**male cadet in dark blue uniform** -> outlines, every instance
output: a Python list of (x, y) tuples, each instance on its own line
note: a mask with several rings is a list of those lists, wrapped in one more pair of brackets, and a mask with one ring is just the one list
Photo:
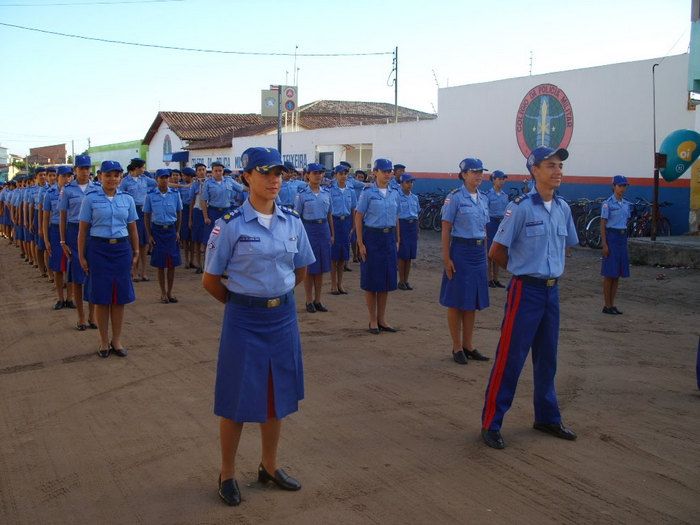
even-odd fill
[(569, 156), (567, 150), (539, 147), (532, 151), (526, 165), (536, 182), (536, 187), (527, 194), (517, 198), (509, 204), (489, 252), (489, 258), (514, 275), (510, 282), (499, 344), (485, 395), (485, 403), (482, 414), (482, 438), (488, 446), (498, 449), (506, 447), (500, 433), (504, 414), (511, 406), (519, 376), (530, 349), (532, 349), (535, 419), (534, 428), (563, 439), (574, 440), (577, 434), (563, 426), (556, 396), (554, 381), (556, 369), (559, 322), (559, 298), (558, 281), (564, 270), (566, 248), (577, 244), (578, 240), (570, 209), (566, 202), (553, 194), (561, 186), (563, 163)]

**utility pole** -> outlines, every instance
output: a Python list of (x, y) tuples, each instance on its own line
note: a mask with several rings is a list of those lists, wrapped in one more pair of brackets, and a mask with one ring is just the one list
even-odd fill
[(395, 123), (399, 122), (398, 121), (398, 46), (396, 45), (394, 53), (394, 67), (395, 77), (394, 81), (395, 101)]
[(281, 94), (281, 90), (283, 86), (279, 85), (277, 86), (278, 96), (278, 115), (277, 138), (277, 148), (281, 156), (282, 153), (282, 110), (281, 103), (282, 99)]
[(72, 138), (71, 143), (71, 157), (73, 158), (73, 162), (75, 159), (75, 152), (74, 145), (74, 141)]
[(529, 76), (532, 76), (533, 62), (533, 52), (534, 51), (530, 50), (530, 54), (529, 69)]
[(652, 242), (656, 240), (658, 216), (659, 179), (659, 160), (657, 154), (656, 123), (655, 85), (655, 69), (660, 63), (655, 63), (652, 67), (652, 99), (653, 121), (653, 139), (654, 161), (654, 173), (653, 196), (652, 217), (651, 232), (650, 234)]

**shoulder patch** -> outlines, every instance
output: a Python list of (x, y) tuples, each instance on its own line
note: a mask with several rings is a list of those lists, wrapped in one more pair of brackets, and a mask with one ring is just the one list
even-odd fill
[(284, 213), (287, 214), (292, 215), (299, 218), (300, 217), (299, 213), (295, 210), (286, 206), (280, 206), (280, 210)]
[(520, 195), (515, 198), (511, 201), (517, 205), (518, 205), (525, 200), (529, 198), (529, 195), (525, 194), (526, 195)]
[(241, 215), (243, 213), (239, 210), (236, 210), (232, 212), (228, 212), (221, 217), (221, 220), (225, 223), (227, 223), (234, 218), (235, 218)]

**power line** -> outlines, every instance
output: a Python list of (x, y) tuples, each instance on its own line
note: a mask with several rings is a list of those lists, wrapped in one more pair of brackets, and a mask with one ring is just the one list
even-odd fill
[(117, 0), (115, 1), (99, 1), (77, 2), (49, 3), (18, 3), (8, 4), (0, 3), (0, 7), (40, 7), (63, 6), (80, 6), (103, 5), (133, 4), (156, 3), (179, 2), (183, 2), (187, 0)]
[(354, 53), (312, 53), (256, 52), (207, 49), (191, 48), (141, 43), (114, 40), (70, 34), (29, 27), (0, 22), (1, 26), (59, 36), (77, 39), (101, 42), (106, 43), (151, 48), (190, 52), (208, 53), (238, 55), (259, 56), (291, 56), (314, 57), (371, 56), (388, 55), (393, 54), (393, 51), (381, 52)]

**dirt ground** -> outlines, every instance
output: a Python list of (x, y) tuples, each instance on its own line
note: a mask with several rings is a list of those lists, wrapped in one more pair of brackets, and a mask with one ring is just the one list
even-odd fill
[[(575, 249), (561, 285), (562, 313), (557, 388), (564, 419), (580, 436), (577, 442), (561, 441), (533, 430), (531, 364), (523, 372), (515, 402), (504, 423), (505, 451), (490, 450), (479, 440), (480, 416), (490, 363), (459, 366), (451, 360), (445, 310), (437, 302), (441, 272), (438, 235), (423, 234), (411, 280), (416, 291), (391, 293), (388, 320), (401, 331), (396, 334), (369, 335), (357, 264), (345, 276), (350, 296), (324, 296), (331, 313), (308, 314), (299, 310), (304, 352), (307, 396), (299, 412), (285, 420), (280, 453), (281, 465), (304, 483), (301, 493), (287, 493), (258, 485), (259, 441), (257, 425), (246, 426), (238, 459), (238, 476), (244, 500), (239, 508), (226, 508), (215, 493), (219, 463), (217, 419), (212, 414), (214, 375), (223, 307), (205, 294), (194, 272), (178, 269), (175, 292), (180, 304), (160, 305), (157, 282), (136, 283), (137, 302), (127, 307), (124, 342), (130, 351), (129, 358), (98, 359), (96, 331), (76, 332), (74, 310), (51, 311), (54, 297), (49, 285), (2, 240), (0, 259), (0, 523), (135, 524), (302, 523), (699, 523), (700, 510), (700, 395), (696, 386), (695, 364), (700, 326), (700, 271), (634, 267), (632, 278), (623, 282), (617, 303), (624, 316), (602, 315), (598, 251)], [(477, 315), (476, 345), (484, 354), (494, 356), (506, 292), (494, 290), (491, 307)], [(303, 293), (297, 290), (297, 305), (303, 307)]]

